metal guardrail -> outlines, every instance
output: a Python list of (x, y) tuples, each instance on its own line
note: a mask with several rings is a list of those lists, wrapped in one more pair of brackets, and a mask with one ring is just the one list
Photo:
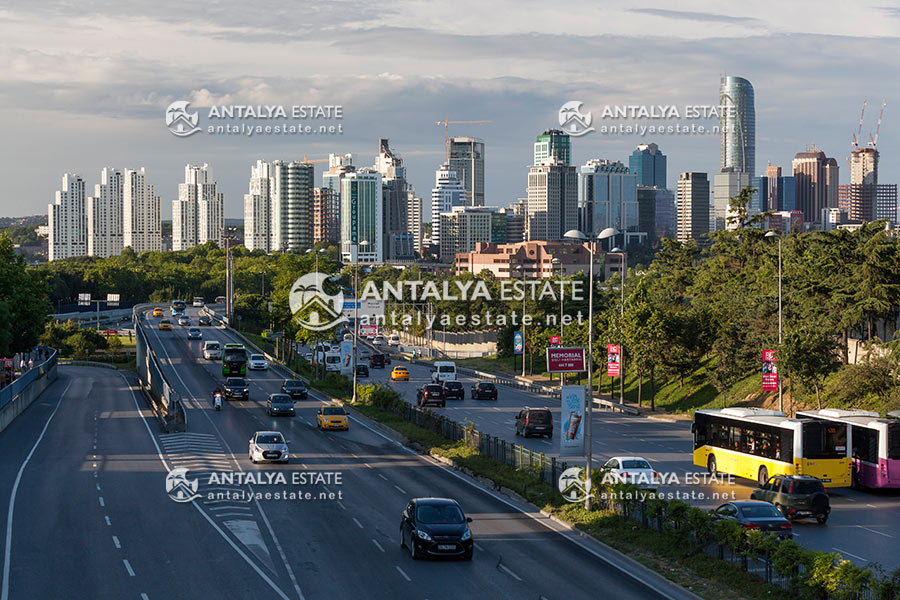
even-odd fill
[(57, 362), (58, 351), (52, 348), (52, 353), (48, 359), (27, 371), (8, 385), (0, 389), (0, 409), (12, 402), (32, 383), (38, 379), (42, 378)]
[(134, 307), (133, 319), (135, 324), (136, 362), (138, 378), (144, 389), (149, 394), (152, 406), (163, 428), (168, 432), (178, 432), (187, 430), (187, 417), (180, 396), (165, 379), (156, 354), (148, 342), (142, 325), (145, 318), (143, 312), (149, 305), (139, 305)]

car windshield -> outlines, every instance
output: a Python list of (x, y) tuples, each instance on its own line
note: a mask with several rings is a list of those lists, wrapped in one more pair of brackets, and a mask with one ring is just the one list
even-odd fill
[(200, 331), (200, 330), (195, 328), (191, 328), (189, 331), (189, 332), (194, 333), (199, 333)]
[(818, 481), (806, 480), (798, 480), (792, 481), (788, 480), (788, 493), (805, 495), (812, 494), (819, 492), (824, 492), (824, 487), (822, 483)]
[(407, 369), (402, 367), (396, 367), (394, 370), (395, 372), (400, 373), (407, 372)]
[(292, 404), (293, 400), (288, 395), (284, 394), (273, 394), (270, 399), (271, 403), (275, 404), (276, 403), (283, 403)]
[(549, 411), (531, 411), (528, 416), (530, 421), (539, 422), (541, 423), (550, 421), (550, 415)]
[(243, 378), (230, 378), (226, 380), (226, 386), (244, 386), (245, 382)]
[(443, 365), (438, 368), (438, 372), (443, 373), (451, 373), (455, 372), (455, 367), (453, 366), (449, 366)]
[(448, 382), (444, 385), (449, 389), (460, 389), (462, 388), (462, 384), (458, 382)]
[(442, 391), (442, 387), (438, 385), (430, 385), (426, 386), (425, 391), (431, 393), (438, 393)]
[(643, 460), (622, 460), (622, 469), (651, 469), (651, 467), (647, 461)]
[(346, 413), (342, 407), (325, 407), (322, 409), (324, 415), (332, 415), (330, 416), (345, 415)]
[(768, 504), (761, 504), (757, 505), (746, 505), (741, 507), (741, 512), (745, 518), (765, 518), (782, 517), (781, 512), (772, 505)]
[(220, 349), (220, 345), (217, 343), (208, 343), (206, 347), (211, 350), (216, 350)]
[(284, 444), (284, 439), (281, 434), (258, 434), (256, 440), (258, 444)]
[(305, 385), (302, 381), (298, 380), (289, 380), (285, 382), (286, 387), (305, 387)]
[(265, 360), (265, 358), (263, 355), (259, 354), (252, 354), (250, 357), (251, 360)]
[(480, 383), (479, 385), (479, 389), (483, 390), (490, 391), (494, 389), (494, 384), (490, 383)]
[(451, 504), (437, 505), (425, 504), (417, 506), (416, 517), (418, 522), (429, 524), (454, 524), (463, 523), (465, 520), (462, 512), (458, 506)]

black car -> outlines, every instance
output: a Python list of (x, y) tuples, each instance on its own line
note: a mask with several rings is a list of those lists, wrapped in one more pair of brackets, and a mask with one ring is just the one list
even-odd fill
[(119, 320), (122, 322), (128, 322), (132, 321), (132, 316), (130, 315), (125, 315)]
[(553, 431), (553, 421), (551, 411), (547, 408), (532, 408), (526, 407), (517, 414), (515, 424), (515, 435), (522, 435), (526, 437), (530, 435), (542, 435), (552, 439)]
[(372, 354), (369, 358), (369, 367), (374, 368), (385, 368), (386, 363), (384, 354)]
[(473, 384), (471, 390), (471, 395), (472, 399), (477, 399), (498, 400), (498, 391), (496, 387), (493, 383), (485, 382), (478, 382)]
[(460, 400), (464, 400), (464, 388), (461, 382), (455, 381), (447, 381), (443, 383), (444, 393), (444, 397), (448, 400), (453, 399)]
[(234, 398), (249, 399), (249, 386), (246, 379), (239, 377), (231, 377), (226, 379), (223, 388), (225, 398)]
[(369, 367), (363, 364), (358, 364), (356, 368), (356, 373), (357, 377), (369, 377)]
[(424, 407), (431, 403), (442, 407), (446, 407), (446, 400), (444, 394), (444, 387), (440, 384), (426, 384), (417, 390), (417, 406)]
[(790, 476), (786, 475), (777, 475), (771, 477), (762, 485), (751, 493), (751, 499), (764, 501), (773, 504), (788, 519), (804, 518), (808, 517), (815, 518), (821, 524), (826, 524), (831, 510), (829, 498), (822, 482), (815, 477), (799, 475)]
[(473, 519), (465, 516), (460, 506), (455, 500), (443, 498), (415, 498), (410, 500), (402, 515), (400, 527), (400, 537), (401, 547), (409, 549), (411, 556), (415, 560), (431, 556), (459, 557), (471, 561), (473, 554), (473, 540), (469, 524)]
[(201, 326), (209, 326), (211, 325), (211, 321), (210, 317), (203, 315), (198, 318), (198, 325)]
[(273, 393), (268, 396), (266, 408), (267, 415), (271, 416), (285, 414), (293, 416), (295, 413), (294, 402), (291, 396), (284, 393)]
[(718, 507), (712, 513), (716, 520), (733, 520), (738, 522), (746, 529), (759, 530), (766, 533), (772, 533), (785, 538), (792, 538), (792, 526), (790, 521), (783, 516), (781, 512), (770, 503), (755, 500), (729, 502)]
[(293, 399), (308, 399), (308, 389), (305, 383), (301, 380), (285, 380), (281, 387), (281, 392), (288, 395)]

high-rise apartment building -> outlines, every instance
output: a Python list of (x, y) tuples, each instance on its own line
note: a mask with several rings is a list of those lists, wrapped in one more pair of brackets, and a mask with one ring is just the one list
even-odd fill
[(423, 202), (421, 197), (416, 196), (415, 190), (410, 186), (408, 190), (407, 212), (408, 218), (408, 231), (413, 238), (414, 249), (417, 254), (422, 252), (423, 229), (422, 225), (423, 221)]
[(259, 160), (251, 168), (248, 193), (244, 195), (244, 245), (249, 250), (261, 250), (267, 253), (272, 252), (271, 241), (271, 231), (272, 221), (271, 216), (272, 194), (275, 186), (273, 178), (273, 169), (271, 163)]
[(223, 194), (219, 192), (208, 163), (201, 166), (188, 164), (185, 168), (185, 181), (178, 186), (178, 199), (172, 202), (172, 250), (185, 250), (212, 240), (221, 245), (224, 223), (224, 205)]
[(81, 175), (67, 173), (62, 176), (62, 185), (61, 190), (56, 191), (54, 202), (48, 205), (48, 225), (49, 229), (48, 248), (48, 257), (51, 261), (86, 255), (87, 247), (87, 224), (85, 208), (85, 185)]
[(839, 167), (835, 158), (828, 158), (825, 165), (825, 206), (828, 208), (838, 208), (839, 175)]
[(439, 255), (441, 262), (452, 263), (458, 253), (470, 252), (476, 248), (479, 243), (489, 243), (495, 239), (497, 234), (492, 234), (498, 214), (495, 208), (456, 206), (451, 211), (440, 214), (440, 226), (441, 234)]
[(655, 187), (662, 189), (666, 189), (666, 157), (659, 149), (656, 143), (638, 145), (629, 158), (629, 170), (636, 175), (638, 186)]
[(120, 255), (123, 249), (123, 173), (119, 170), (105, 167), (101, 172), (101, 182), (95, 185), (93, 196), (87, 198), (87, 255), (103, 258)]
[(383, 205), (382, 216), (384, 220), (383, 229), (385, 238), (382, 245), (385, 251), (385, 260), (409, 260), (414, 258), (415, 250), (409, 237), (408, 207), (409, 197), (409, 185), (406, 179), (406, 170), (399, 155), (390, 148), (388, 139), (382, 138), (379, 144), (379, 153), (376, 158), (375, 169), (382, 175), (383, 191)]
[(340, 238), (339, 204), (340, 200), (339, 194), (330, 188), (321, 187), (313, 189), (313, 243), (328, 242), (338, 242)]
[(571, 165), (571, 144), (569, 135), (560, 130), (553, 129), (549, 129), (537, 136), (534, 145), (534, 154), (533, 165), (540, 165), (552, 163), (556, 164)]
[(154, 186), (149, 183), (145, 169), (125, 169), (123, 175), (123, 245), (138, 253), (149, 251), (161, 251), (162, 243), (160, 207), (160, 198), (156, 194)]
[(796, 187), (796, 210), (802, 211), (804, 223), (816, 223), (821, 217), (821, 210), (826, 207), (831, 198), (836, 196), (837, 191), (831, 191), (829, 180), (837, 182), (838, 172), (836, 161), (832, 162), (823, 152), (814, 148), (810, 148), (805, 151), (796, 154), (792, 163), (792, 169)]
[[(731, 199), (737, 196), (742, 190), (750, 185), (751, 178), (748, 173), (737, 171), (727, 171), (714, 175), (714, 194), (715, 230), (734, 229), (738, 227), (737, 223), (728, 221), (733, 217), (737, 214), (730, 208)], [(749, 214), (751, 207), (747, 206)]]
[(465, 189), (464, 206), (484, 206), (485, 202), (484, 179), (484, 142), (477, 138), (458, 136), (449, 139), (448, 144), (449, 169), (456, 173), (457, 178), (462, 184)]
[(550, 241), (563, 240), (565, 232), (578, 227), (578, 177), (575, 168), (550, 157), (541, 164), (531, 166), (528, 175), (527, 198), (527, 217), (526, 224), (528, 240), (545, 240)]
[(677, 207), (678, 219), (676, 236), (678, 241), (685, 243), (691, 240), (702, 241), (703, 236), (709, 233), (710, 213), (710, 188), (707, 174), (700, 172), (682, 172), (677, 184)]
[(737, 171), (755, 176), (755, 104), (754, 89), (748, 80), (740, 77), (725, 76), (720, 79), (720, 97), (719, 104), (723, 108), (720, 117), (720, 172)]
[(645, 238), (649, 232), (641, 229), (637, 193), (637, 176), (621, 162), (596, 159), (592, 159), (579, 168), (577, 189), (578, 205), (578, 223), (577, 228), (589, 237), (595, 237), (606, 228), (613, 227), (624, 234), (624, 240), (616, 241), (627, 246), (629, 242)]
[(341, 180), (341, 247), (343, 260), (353, 262), (384, 262), (383, 243), (384, 239), (382, 210), (383, 206), (382, 191), (383, 187), (381, 174), (376, 169), (363, 168), (354, 172), (346, 173)]
[(273, 174), (274, 186), (270, 215), (272, 220), (271, 233), (271, 250), (285, 250), (295, 252), (304, 251), (312, 246), (312, 203), (314, 183), (314, 167), (312, 163), (295, 161), (291, 162), (275, 161)]
[(466, 201), (466, 191), (464, 186), (458, 179), (455, 172), (450, 167), (449, 163), (444, 163), (435, 174), (436, 186), (432, 189), (431, 204), (431, 214), (432, 222), (431, 243), (440, 247), (440, 214), (450, 212), (455, 206), (464, 206)]

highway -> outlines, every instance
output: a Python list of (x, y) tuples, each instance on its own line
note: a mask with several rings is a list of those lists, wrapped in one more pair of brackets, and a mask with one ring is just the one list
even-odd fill
[[(637, 566), (424, 456), (414, 454), (384, 433), (354, 419), (348, 432), (319, 432), (313, 422), (320, 400), (297, 401), (297, 417), (267, 418), (264, 409), (266, 395), (279, 389), (282, 379), (273, 371), (251, 373), (251, 400), (227, 402), (222, 412), (213, 411), (209, 395), (222, 380), (221, 363), (199, 359), (201, 342), (186, 340), (186, 328), (158, 332), (152, 319), (145, 330), (167, 378), (185, 399), (190, 431), (180, 434), (161, 434), (136, 387), (133, 375), (89, 367), (60, 367), (60, 378), (0, 437), (0, 449), (5, 457), (0, 473), (0, 515), (5, 515), (2, 600), (39, 597), (142, 599), (215, 597), (318, 598), (594, 598), (601, 592), (615, 598), (688, 598), (693, 596)], [(471, 518), (476, 553), (472, 561), (414, 561), (398, 542), (400, 514), (410, 497), (453, 496)], [(313, 498), (289, 501), (272, 499), (232, 500), (227, 495), (282, 491), (282, 487), (208, 481), (207, 473), (222, 471), (269, 473), (339, 472), (342, 480), (307, 487)], [(281, 430), (292, 445), (289, 465), (252, 465), (247, 456), (248, 440), (255, 430)], [(190, 469), (188, 478), (198, 480), (200, 497), (189, 503), (175, 503), (165, 491), (166, 473), (177, 467)], [(227, 331), (203, 327), (204, 339), (234, 340)]]

